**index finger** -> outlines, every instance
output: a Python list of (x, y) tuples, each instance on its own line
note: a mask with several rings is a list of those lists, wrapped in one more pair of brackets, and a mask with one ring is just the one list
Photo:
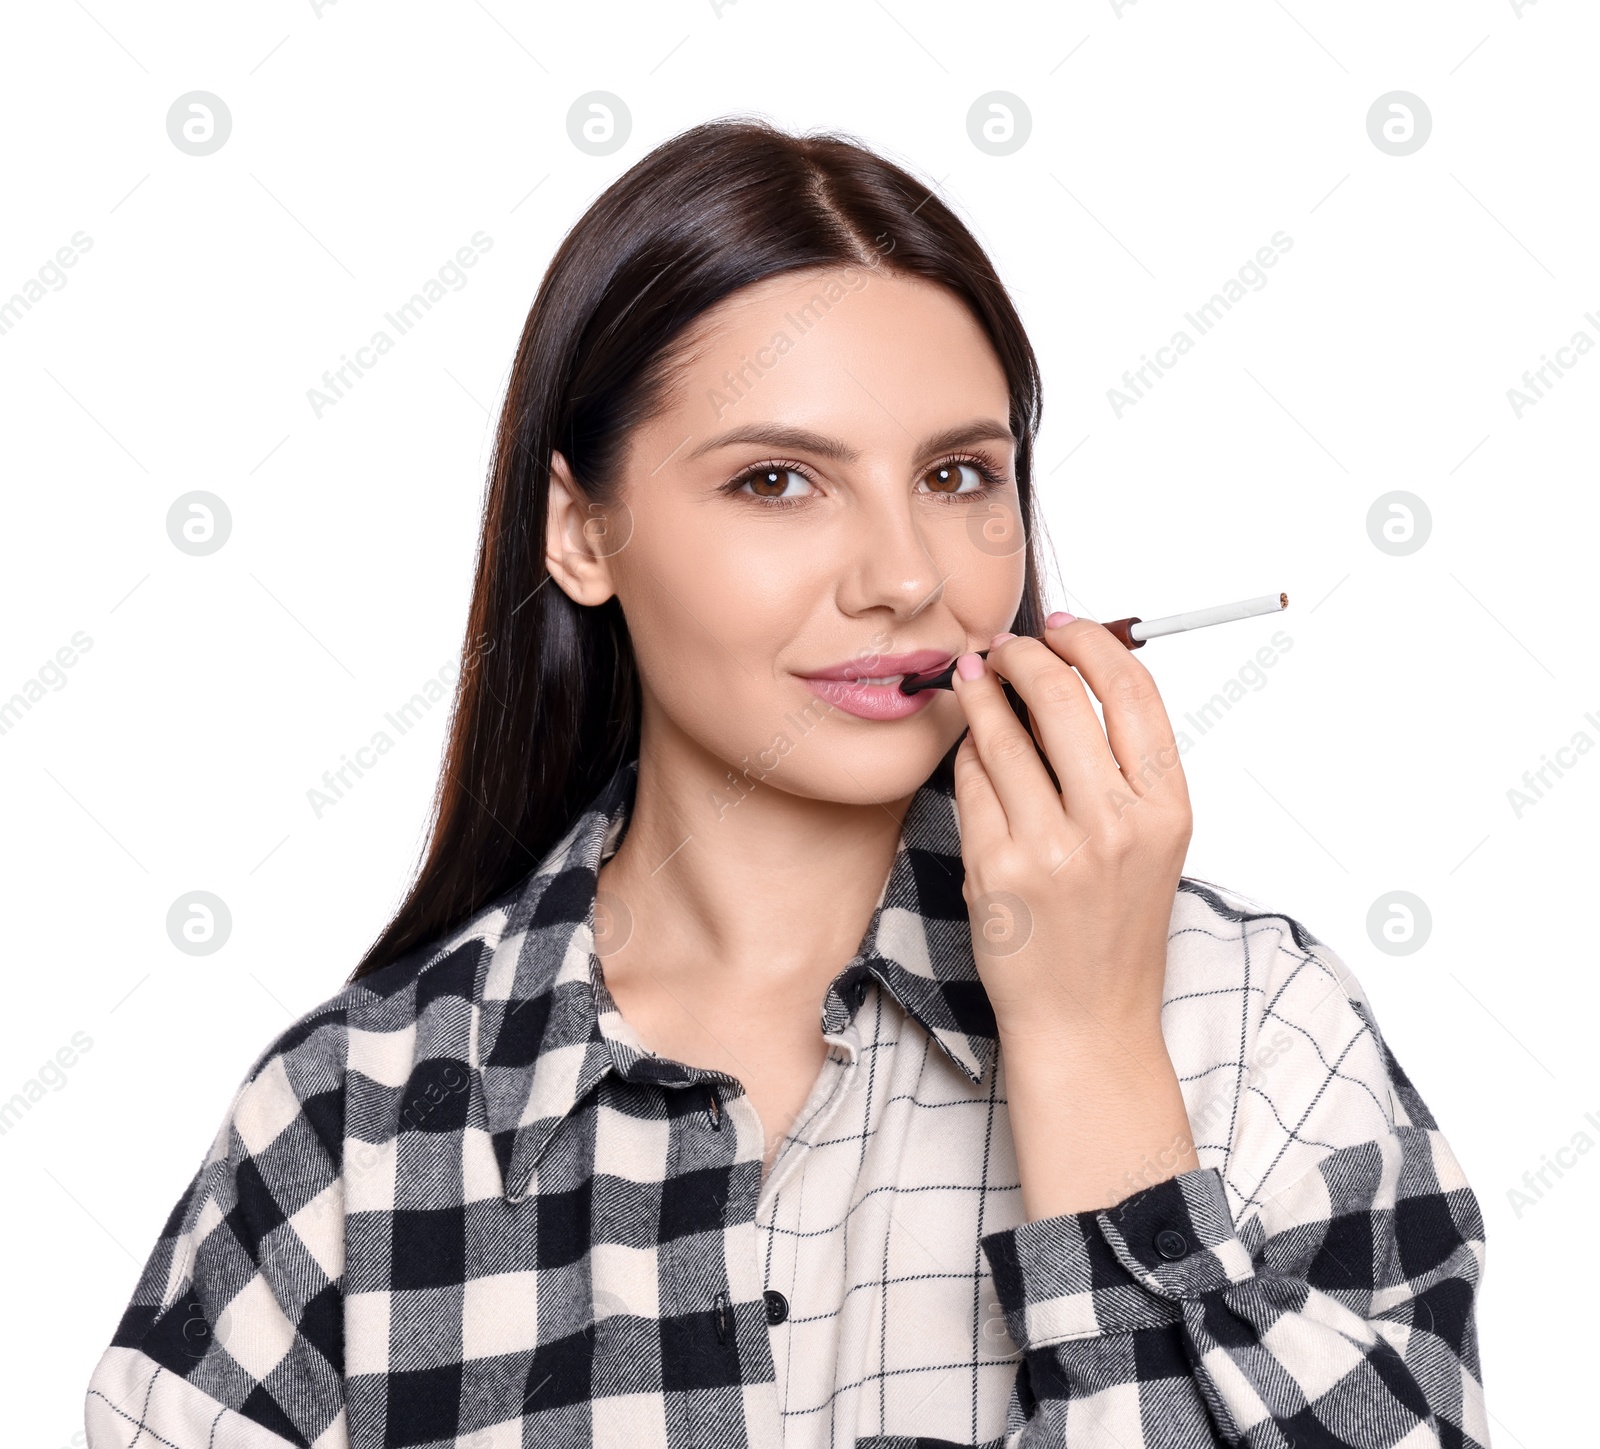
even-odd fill
[(1045, 627), (1043, 641), (1079, 672), (1102, 706), (1106, 736), (1120, 772), (1136, 795), (1143, 795), (1153, 770), (1158, 778), (1173, 768), (1178, 755), (1174, 731), (1152, 674), (1116, 637), (1095, 621), (1079, 618), (1058, 627)]

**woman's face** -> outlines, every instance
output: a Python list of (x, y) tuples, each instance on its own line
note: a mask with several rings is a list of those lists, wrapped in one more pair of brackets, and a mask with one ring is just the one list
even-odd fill
[[(703, 752), (709, 777), (720, 782), (726, 771), (805, 797), (859, 803), (901, 799), (916, 789), (966, 726), (952, 692), (932, 689), (904, 697), (894, 686), (905, 673), (939, 668), (1009, 627), (1023, 595), (1025, 563), (1005, 377), (990, 343), (960, 301), (937, 286), (860, 265), (785, 274), (745, 288), (704, 315), (687, 338), (665, 410), (630, 437), (619, 500), (580, 543), (583, 504), (565, 517), (563, 587), (587, 604), (619, 596), (643, 682), (645, 750)], [(889, 680), (888, 685), (850, 683), (852, 677)]]

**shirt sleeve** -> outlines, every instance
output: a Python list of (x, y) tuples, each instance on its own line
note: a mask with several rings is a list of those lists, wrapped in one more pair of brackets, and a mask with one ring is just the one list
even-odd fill
[(338, 1162), (342, 1129), (342, 1075), (329, 1063), (328, 1043), (304, 1045), (294, 1052), (272, 1052), (241, 1088), (203, 1164), (176, 1204), (139, 1278), (133, 1297), (93, 1374), (84, 1406), (88, 1449), (119, 1449), (134, 1441), (183, 1449), (346, 1449), (342, 1355), (344, 1207)]
[[(1205, 1166), (1152, 1186), (1102, 1211), (1058, 1215), (986, 1235), (982, 1240), (1009, 1329), (1025, 1360), (1006, 1433), (1007, 1449), (1063, 1444), (1072, 1431), (1128, 1449), (1316, 1445), (1326, 1449), (1481, 1449), (1489, 1444), (1473, 1313), (1485, 1248), (1481, 1209), (1435, 1120), (1378, 1036), (1359, 995), (1342, 1003), (1367, 1025), (1381, 1081), (1348, 1076), (1350, 1052), (1328, 1076), (1322, 1118), (1337, 1119), (1342, 1093), (1389, 1103), (1388, 1131), (1329, 1150), (1289, 1176), (1269, 1180), (1237, 1215), (1229, 1194), (1230, 1165)], [(1274, 1105), (1258, 1091), (1260, 1113)]]

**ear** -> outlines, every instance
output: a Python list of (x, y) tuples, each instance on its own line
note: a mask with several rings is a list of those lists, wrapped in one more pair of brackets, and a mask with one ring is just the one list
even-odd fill
[(606, 510), (588, 500), (574, 482), (568, 462), (558, 450), (552, 454), (546, 529), (546, 566), (559, 587), (577, 603), (590, 606), (602, 604), (616, 592), (609, 561), (615, 549), (613, 523)]

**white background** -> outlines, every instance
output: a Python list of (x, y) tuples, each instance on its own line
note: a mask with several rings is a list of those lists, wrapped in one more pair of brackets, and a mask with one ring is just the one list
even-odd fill
[[(1518, 818), (1506, 792), (1580, 730), (1600, 743), (1591, 560), (1600, 355), (1587, 355), (1518, 418), (1506, 393), (1600, 309), (1595, 200), (1597, 15), (1575, 0), (1414, 4), (1080, 0), (1054, 5), (704, 1), (556, 8), (499, 0), (150, 6), (89, 0), (8, 11), (0, 298), (19, 289), (79, 230), (93, 246), (0, 341), (5, 476), (0, 701), (83, 630), (93, 645), (0, 740), (8, 1007), (0, 1016), (0, 1100), (81, 1030), (94, 1045), (0, 1140), (5, 1183), (6, 1443), (59, 1449), (79, 1427), (82, 1392), (164, 1220), (201, 1158), (246, 1067), (285, 1023), (337, 991), (400, 897), (419, 848), (446, 720), (437, 709), (319, 820), (306, 793), (460, 650), (493, 415), (529, 302), (557, 241), (601, 188), (663, 137), (709, 116), (752, 110), (789, 126), (849, 130), (928, 177), (989, 246), (1041, 353), (1047, 391), (1038, 480), (1060, 567), (1049, 601), (1098, 618), (1158, 614), (1287, 589), (1289, 612), (1147, 647), (1173, 718), (1206, 702), (1278, 628), (1293, 647), (1185, 758), (1198, 821), (1188, 869), (1298, 917), (1351, 965), (1481, 1196), (1491, 1246), (1479, 1317), (1488, 1400), (1498, 1443), (1563, 1446), (1589, 1417), (1600, 1151), (1587, 1153), (1519, 1208), (1507, 1194), (1581, 1131), (1600, 1145), (1590, 893), (1600, 751), (1586, 755)], [(480, 230), (494, 241), (468, 278), (319, 420), (306, 391)], [(1294, 242), (1268, 276), (1120, 419), (1106, 393), (1280, 229)], [(168, 507), (196, 488), (225, 499), (234, 531), (218, 553), (191, 558), (167, 539)], [(164, 928), (169, 906), (197, 888), (228, 903), (233, 935), (213, 956), (180, 954)], [(568, 106), (591, 89), (623, 98), (633, 127), (621, 151), (597, 159), (568, 141)], [(197, 88), (224, 98), (234, 127), (221, 150), (195, 158), (168, 140), (168, 107)], [(1395, 488), (1425, 499), (1433, 532), (1417, 553), (1390, 557), (1368, 539), (1368, 507)], [(1368, 139), (1368, 107), (1393, 89), (1420, 95), (1433, 116), (1427, 144), (1398, 158)], [(1433, 933), (1413, 955), (1386, 955), (1367, 935), (1368, 908), (1397, 888), (1427, 902)], [(991, 157), (968, 139), (968, 107), (994, 89), (1023, 99), (1033, 131), (1014, 155)]]

